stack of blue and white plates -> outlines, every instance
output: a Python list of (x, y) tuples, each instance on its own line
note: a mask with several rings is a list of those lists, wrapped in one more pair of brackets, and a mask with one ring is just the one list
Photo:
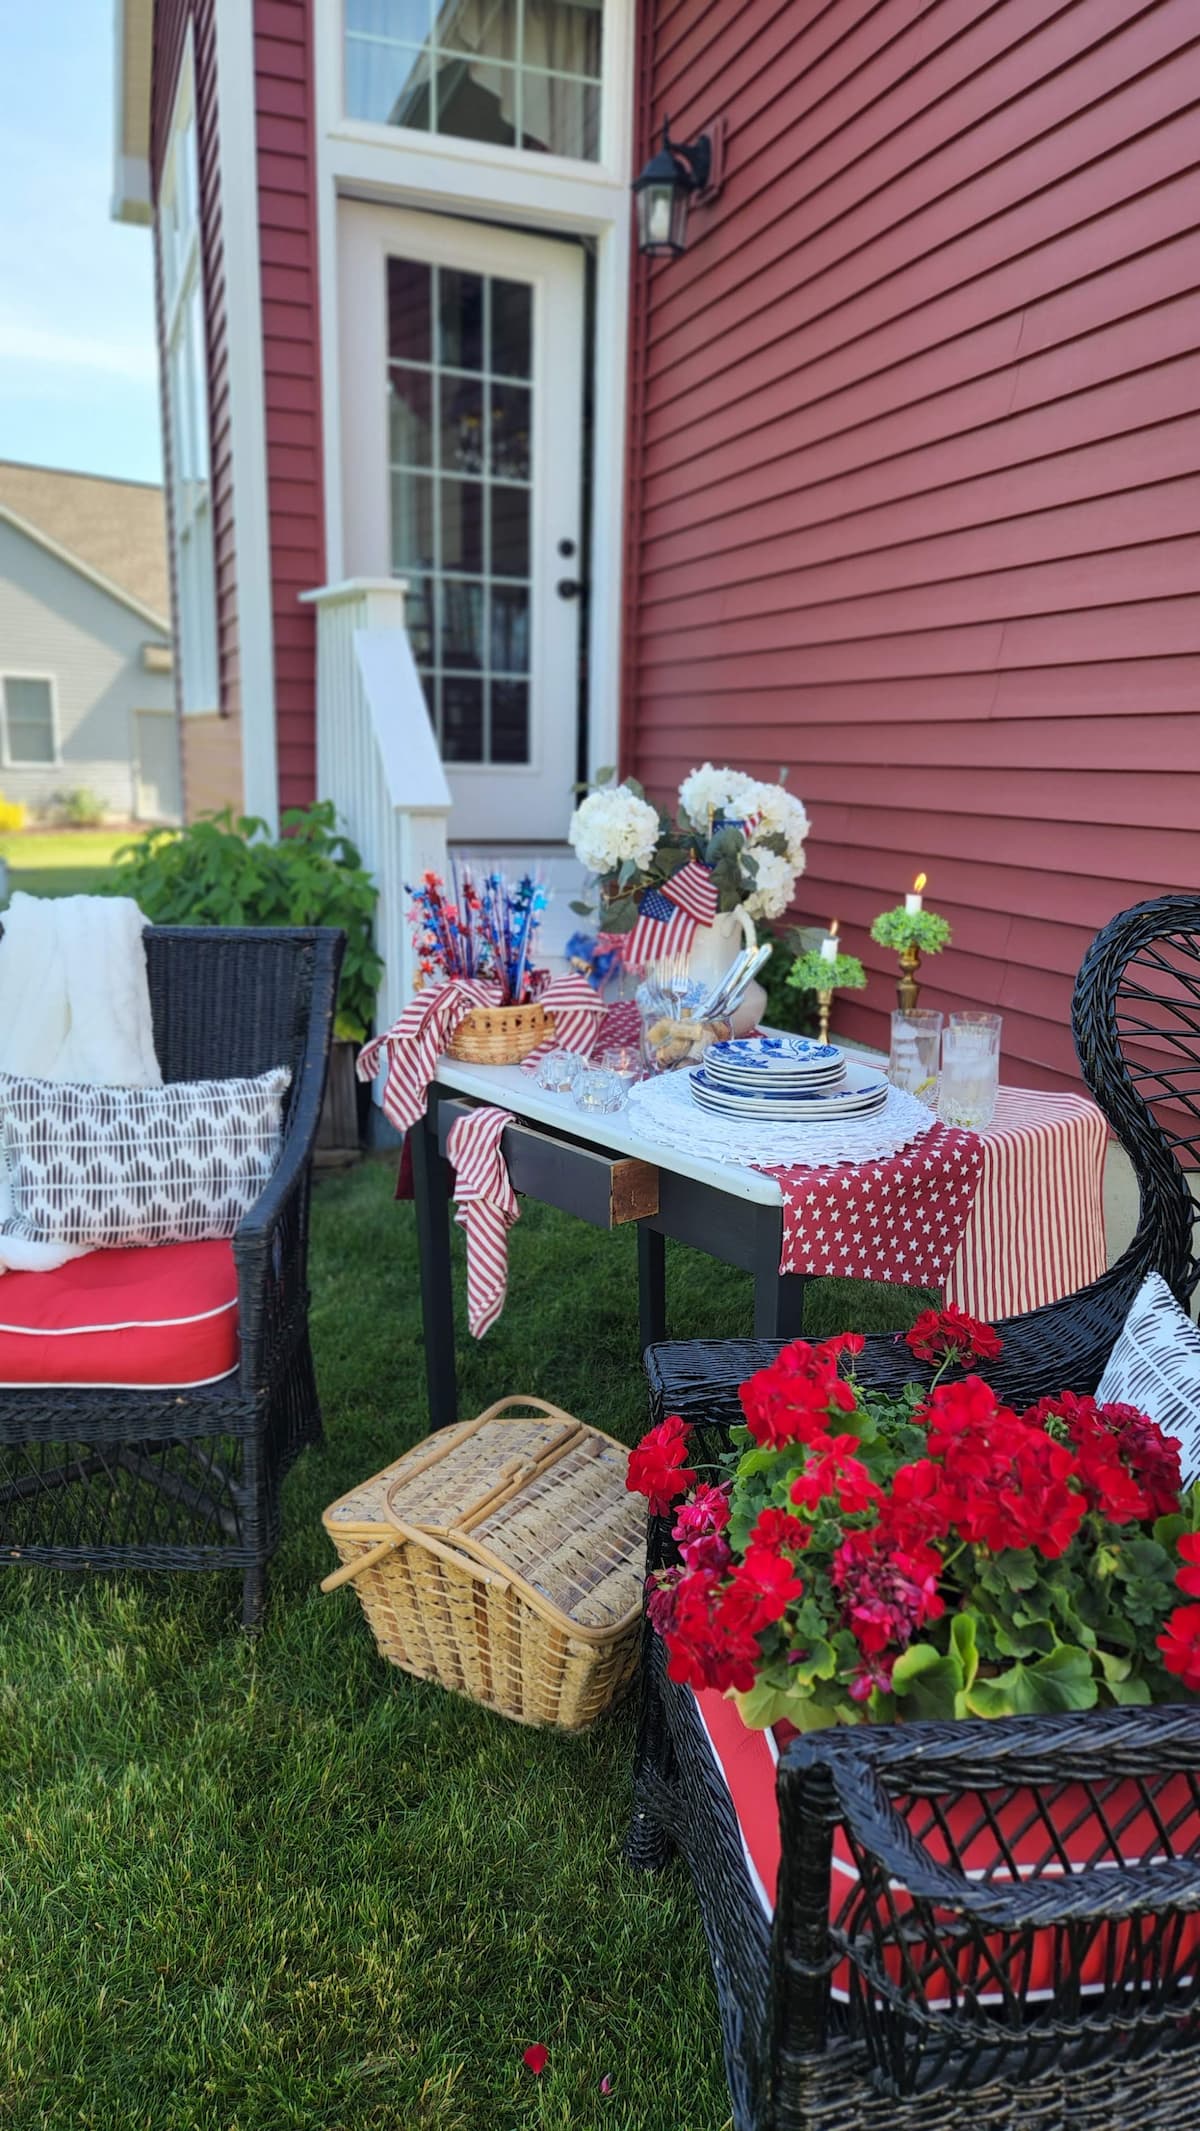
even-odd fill
[(797, 1036), (768, 1036), (737, 1039), (708, 1047), (701, 1067), (691, 1072), (692, 1097), (699, 1107), (715, 1115), (789, 1122), (820, 1122), (879, 1110), (887, 1100), (888, 1082), (879, 1071), (847, 1061), (838, 1047)]

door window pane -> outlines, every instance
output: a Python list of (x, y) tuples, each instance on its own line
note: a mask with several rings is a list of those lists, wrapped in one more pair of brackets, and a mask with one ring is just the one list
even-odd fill
[(529, 489), (497, 485), (490, 487), (491, 525), (491, 567), (498, 576), (528, 577), (530, 565), (529, 544)]
[(491, 691), (490, 759), (494, 762), (517, 764), (527, 762), (529, 755), (528, 685), (524, 682), (493, 681)]
[(489, 367), (492, 374), (516, 378), (526, 378), (530, 375), (531, 355), (532, 291), (527, 284), (495, 280), (490, 283), (491, 300), (489, 354)]
[(388, 353), (390, 359), (428, 365), (432, 358), (432, 269), (426, 263), (391, 257), (388, 263), (387, 292), (388, 318)]
[(438, 360), (444, 365), (478, 373), (483, 369), (483, 332), (484, 276), (443, 267), (438, 269), (439, 299), (439, 341)]
[(482, 378), (472, 377), (444, 376), (441, 381), (441, 463), (445, 469), (478, 477), (484, 470), (484, 386)]
[(476, 679), (445, 676), (442, 681), (442, 717), (441, 750), (445, 762), (481, 762), (484, 758), (483, 708), (484, 682)]
[(345, 0), (345, 90), (347, 113), (352, 117), (593, 161), (598, 158), (602, 53), (602, 0)]
[(410, 578), (409, 633), (443, 758), (455, 762), (524, 762), (529, 758), (531, 639), (530, 541), (535, 384), (515, 380), (532, 375), (533, 297), (531, 286), (454, 268), (392, 258), (388, 263), (389, 339), (388, 377), (393, 570)]
[(49, 680), (8, 676), (3, 682), (7, 757), (12, 764), (47, 764), (55, 761), (52, 691)]
[(392, 509), (392, 554), (394, 571), (402, 573), (411, 568), (430, 570), (435, 565), (434, 482), (429, 476), (395, 472), (391, 477)]
[(432, 467), (432, 403), (433, 381), (431, 373), (393, 364), (389, 376), (389, 411), (390, 457), (393, 469), (404, 466), (416, 468)]
[(492, 385), (490, 389), (490, 413), (488, 471), (500, 479), (529, 481), (531, 474), (530, 436), (531, 393), (520, 386)]

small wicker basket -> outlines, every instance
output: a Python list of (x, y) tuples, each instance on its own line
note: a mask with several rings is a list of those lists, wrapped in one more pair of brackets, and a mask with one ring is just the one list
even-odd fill
[[(628, 1453), (619, 1443), (536, 1397), (514, 1396), (500, 1401), (473, 1420), (445, 1429), (330, 1506), (322, 1520), (343, 1564), (321, 1583), (326, 1592), (353, 1580), (381, 1654), (408, 1672), (430, 1678), (519, 1722), (575, 1732), (585, 1729), (627, 1689), (637, 1665), (645, 1549), (645, 1512), (626, 1487)], [(535, 1409), (536, 1417), (511, 1415), (513, 1407)]]
[(519, 1062), (553, 1033), (553, 1018), (547, 1016), (539, 1003), (535, 1001), (519, 1006), (474, 1008), (458, 1025), (448, 1041), (447, 1055), (464, 1063), (503, 1064)]

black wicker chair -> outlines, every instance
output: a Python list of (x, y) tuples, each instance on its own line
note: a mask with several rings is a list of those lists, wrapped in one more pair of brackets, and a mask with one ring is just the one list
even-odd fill
[[(944, 2131), (968, 2120), (982, 2131), (1109, 2131), (1114, 2124), (1184, 2124), (1200, 2117), (1200, 1961), (1180, 1984), (1179, 1932), (1200, 1906), (1200, 1706), (1113, 1710), (1084, 1717), (851, 1730), (795, 1741), (780, 1758), (778, 1789), (783, 1859), (773, 1920), (768, 1921), (753, 1889), (732, 1807), (689, 1694), (667, 1680), (661, 1647), (647, 1631), (629, 1861), (654, 1870), (677, 1848), (692, 1868), (712, 1954), (737, 2131)], [(1132, 1245), (1098, 1282), (1064, 1301), (1000, 1325), (1005, 1351), (987, 1377), (1018, 1405), (1065, 1386), (1092, 1390), (1145, 1272), (1156, 1269), (1184, 1303), (1200, 1278), (1193, 1240), (1196, 1210), (1184, 1171), (1200, 1168), (1200, 897), (1170, 896), (1128, 910), (1097, 936), (1081, 967), (1072, 1008), (1075, 1041), (1085, 1079), (1134, 1165), (1142, 1201)], [(1043, 1865), (1017, 1887), (979, 1884), (929, 1858), (895, 1801), (931, 1799), (944, 1834), (946, 1801), (958, 1795), (986, 1816), (991, 1797), (1030, 1784), (1047, 1831)], [(646, 1350), (653, 1418), (676, 1411), (696, 1425), (690, 1462), (712, 1460), (741, 1416), (736, 1386), (779, 1351), (779, 1341), (664, 1343)], [(985, 1964), (998, 1931), (1017, 1955), (995, 2011), (963, 1990), (932, 2012), (911, 1985), (936, 1934), (949, 1930)], [(1106, 1818), (1116, 1777), (1131, 1779), (1159, 1831), (1155, 1853), (1180, 1860), (1153, 1873), (1115, 1867), (1120, 1847)], [(1055, 1786), (1082, 1783), (1098, 1832), (1093, 1868), (1064, 1878), (1052, 1835)], [(830, 1926), (831, 1839), (840, 1821), (875, 1904), (862, 1906), (850, 1935)], [(1054, 2004), (1036, 2004), (1011, 1982), (1036, 1922), (1057, 1933)], [(872, 1337), (855, 1366), (862, 1379), (892, 1389), (920, 1374), (904, 1344)], [(1101, 1985), (1084, 1994), (1084, 1957), (1106, 1929), (1113, 1949)], [(1189, 1787), (1191, 1810), (1173, 1827), (1160, 1809), (1163, 1786), (1173, 1774)], [(886, 1893), (893, 1878), (924, 1894), (899, 1930)], [(673, 1558), (668, 1518), (650, 1521), (649, 1567)], [(848, 1961), (854, 1979), (849, 2008), (833, 2002), (829, 1976)]]
[(278, 1542), (281, 1480), (302, 1447), (321, 1438), (321, 1422), (308, 1331), (307, 1261), (311, 1155), (322, 1105), (344, 935), (334, 929), (149, 928), (145, 940), (156, 1049), (165, 1081), (258, 1074), (284, 1062), (292, 1067), (283, 1152), (276, 1173), (232, 1240), (239, 1285), (240, 1366), (236, 1376), (184, 1391), (0, 1389), (0, 1562), (77, 1568), (237, 1568), (243, 1572), (243, 1620), (252, 1627), (261, 1615), (267, 1561)]

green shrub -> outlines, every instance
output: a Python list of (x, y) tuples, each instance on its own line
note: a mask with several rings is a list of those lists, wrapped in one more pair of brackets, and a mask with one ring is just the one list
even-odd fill
[(133, 897), (149, 920), (161, 924), (273, 926), (337, 925), (347, 934), (335, 1035), (361, 1041), (370, 1029), (383, 964), (373, 946), (372, 923), (379, 892), (356, 847), (339, 832), (333, 802), (321, 802), (306, 810), (291, 810), (281, 816), (282, 837), (273, 842), (266, 822), (252, 816), (234, 819), (231, 808), (203, 817), (184, 830), (157, 829), (117, 851), (105, 892)]
[(69, 790), (58, 795), (55, 802), (56, 809), (68, 825), (81, 828), (101, 826), (107, 817), (108, 810), (105, 801), (90, 788), (82, 787)]

